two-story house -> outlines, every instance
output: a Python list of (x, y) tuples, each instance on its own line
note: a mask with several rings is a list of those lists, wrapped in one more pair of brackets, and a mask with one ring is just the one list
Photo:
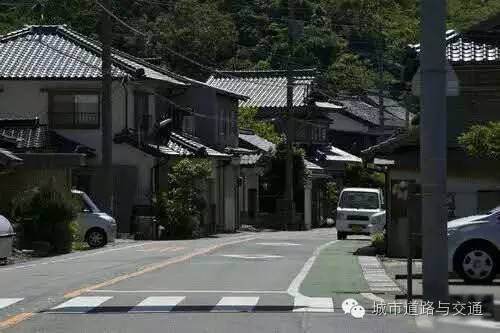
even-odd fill
[[(204, 157), (213, 161), (213, 173), (207, 195), (211, 211), (207, 217), (220, 231), (234, 231), (238, 222), (238, 158), (224, 151), (226, 147), (237, 147), (238, 141), (236, 121), (238, 100), (244, 97), (174, 73), (117, 50), (112, 50), (112, 131), (115, 136), (113, 148), (114, 201), (113, 212), (119, 224), (119, 232), (130, 233), (133, 207), (151, 205), (157, 186), (166, 175), (164, 166), (179, 158), (190, 157)], [(50, 135), (54, 134), (92, 150), (93, 154), (86, 156), (85, 167), (71, 168), (72, 185), (87, 191), (97, 203), (103, 202), (101, 184), (102, 129), (100, 104), (101, 70), (101, 48), (99, 43), (64, 26), (29, 26), (0, 37), (0, 118), (25, 118), (38, 119), (39, 123)], [(153, 136), (156, 124), (167, 117), (172, 119), (172, 134), (160, 144)]]
[[(345, 164), (348, 160), (338, 157), (346, 153), (330, 145), (327, 135), (331, 121), (328, 114), (340, 111), (343, 106), (330, 102), (317, 89), (317, 76), (314, 70), (296, 70), (293, 76), (293, 101), (294, 145), (303, 149), (306, 153), (306, 167), (312, 171), (312, 181), (302, 189), (295, 189), (295, 200), (297, 211), (304, 214), (304, 225), (307, 229), (312, 225), (318, 225), (322, 217), (315, 213), (321, 209), (313, 209), (320, 206), (321, 192), (315, 189), (315, 184), (328, 175), (335, 177), (342, 177)], [(239, 108), (257, 108), (256, 119), (272, 121), (279, 132), (284, 133), (286, 128), (285, 121), (287, 110), (287, 80), (286, 71), (278, 70), (264, 70), (260, 71), (221, 71), (211, 76), (206, 83), (211, 86), (247, 96), (248, 100), (240, 100)], [(253, 149), (257, 149), (262, 153), (266, 152), (265, 145), (257, 144), (248, 146)], [(255, 196), (254, 192), (244, 193), (246, 199)], [(274, 200), (265, 199), (261, 196), (260, 201), (273, 204)], [(244, 212), (248, 212), (249, 203), (243, 203)], [(241, 178), (246, 181), (248, 170)], [(255, 191), (255, 184), (247, 190)], [(271, 204), (269, 210), (273, 210), (275, 206)], [(259, 195), (265, 191), (259, 190)], [(249, 164), (247, 159), (246, 169)]]

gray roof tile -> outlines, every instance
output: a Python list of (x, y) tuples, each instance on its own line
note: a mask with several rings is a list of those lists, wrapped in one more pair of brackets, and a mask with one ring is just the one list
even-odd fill
[[(248, 100), (239, 102), (241, 107), (278, 108), (287, 107), (287, 81), (285, 71), (224, 71), (210, 77), (206, 83), (211, 86), (234, 92), (240, 95), (249, 96)], [(312, 86), (315, 79), (314, 71), (307, 70), (300, 73), (295, 77), (294, 96), (294, 106), (298, 107), (307, 105), (307, 99), (312, 91)]]
[[(343, 97), (336, 100), (346, 107), (340, 112), (341, 112), (355, 117), (376, 126), (380, 125), (379, 112), (379, 108), (364, 101), (357, 97)], [(400, 118), (394, 115), (390, 110), (386, 110), (385, 115), (385, 126), (401, 127), (405, 127), (405, 120)]]
[[(480, 41), (476, 41), (463, 36), (455, 30), (448, 30), (446, 33), (446, 38), (447, 42), (446, 53), (447, 59), (452, 63), (477, 63), (500, 62), (500, 48), (495, 45), (485, 43)], [(418, 52), (420, 52), (420, 44), (409, 45)]]
[(15, 155), (11, 152), (7, 150), (0, 148), (0, 166), (9, 167), (19, 165), (23, 163), (23, 160)]
[(257, 135), (251, 131), (245, 130), (240, 130), (239, 139), (248, 145), (249, 145), (258, 149), (264, 152), (270, 152), (274, 150), (276, 146), (275, 144)]
[[(0, 37), (0, 78), (10, 79), (101, 79), (101, 51), (100, 43), (78, 33), (62, 25), (55, 26), (29, 26), (25, 28)], [(173, 84), (185, 85), (173, 75), (169, 75), (167, 71), (145, 62), (128, 54), (113, 50), (112, 75), (117, 78), (138, 76), (138, 70), (144, 71), (145, 78), (165, 81)]]

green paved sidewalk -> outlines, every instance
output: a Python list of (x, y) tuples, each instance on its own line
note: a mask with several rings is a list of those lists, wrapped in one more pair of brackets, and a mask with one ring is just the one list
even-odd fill
[(369, 292), (368, 286), (363, 276), (362, 270), (358, 263), (358, 257), (352, 253), (359, 248), (369, 244), (369, 240), (365, 241), (355, 240), (342, 240), (335, 243), (324, 249), (319, 255), (309, 273), (301, 286), (300, 291), (303, 295), (311, 297), (329, 297), (339, 293), (354, 294), (365, 292)]

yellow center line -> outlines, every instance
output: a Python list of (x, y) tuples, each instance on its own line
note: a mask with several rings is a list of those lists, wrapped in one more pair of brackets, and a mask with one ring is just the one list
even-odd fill
[[(76, 297), (99, 288), (106, 287), (124, 280), (135, 277), (178, 263), (185, 261), (197, 256), (209, 253), (222, 247), (239, 243), (256, 239), (258, 237), (252, 237), (244, 236), (246, 237), (241, 237), (234, 240), (198, 250), (194, 252), (183, 256), (170, 259), (144, 268), (138, 271), (122, 275), (106, 281), (69, 292), (64, 295), (64, 298), (71, 298)], [(24, 321), (29, 319), (35, 315), (33, 312), (24, 312), (10, 317), (3, 321), (0, 321), (0, 330), (6, 329), (15, 326)], [(184, 249), (184, 247), (174, 247), (174, 250), (179, 250)]]
[(26, 320), (30, 318), (34, 315), (34, 313), (26, 312), (24, 313), (20, 313), (16, 315), (10, 317), (3, 321), (0, 321), (0, 330), (9, 328), (14, 326), (21, 322)]

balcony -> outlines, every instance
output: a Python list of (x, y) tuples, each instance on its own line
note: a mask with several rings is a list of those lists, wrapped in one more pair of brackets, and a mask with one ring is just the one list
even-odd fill
[(51, 128), (56, 129), (98, 129), (100, 126), (100, 112), (49, 112), (49, 124)]

